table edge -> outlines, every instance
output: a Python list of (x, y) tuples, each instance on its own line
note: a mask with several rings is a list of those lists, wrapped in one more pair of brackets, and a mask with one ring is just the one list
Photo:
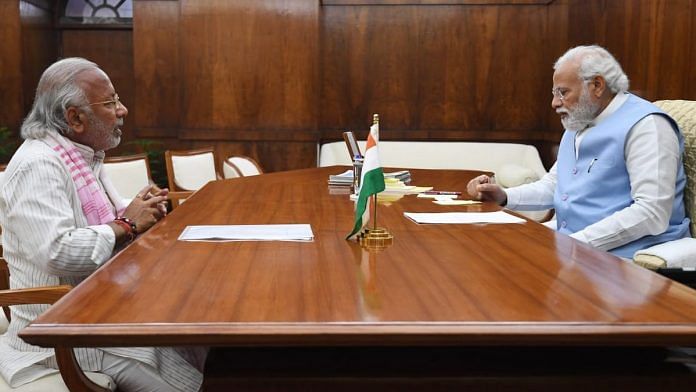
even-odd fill
[(377, 346), (384, 345), (567, 345), (640, 345), (657, 346), (680, 345), (696, 346), (696, 323), (621, 323), (555, 322), (545, 323), (523, 322), (397, 322), (382, 323), (347, 322), (305, 323), (236, 323), (222, 322), (218, 323), (197, 323), (179, 324), (165, 323), (77, 325), (73, 324), (32, 324), (19, 334), (22, 339), (31, 344), (47, 347), (65, 346), (76, 347), (155, 346), (180, 345), (240, 346), (257, 345), (279, 346), (312, 345), (326, 345), (330, 346), (359, 345)]

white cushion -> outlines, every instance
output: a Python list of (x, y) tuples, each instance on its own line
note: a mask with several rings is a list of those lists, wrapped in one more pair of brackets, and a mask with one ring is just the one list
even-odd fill
[(495, 175), (497, 183), (506, 188), (514, 187), (520, 185), (531, 183), (538, 180), (540, 178), (537, 173), (530, 168), (522, 166), (518, 164), (504, 164), (496, 171)]
[(135, 197), (139, 191), (149, 184), (148, 172), (145, 160), (135, 160), (133, 161), (104, 163), (104, 168), (109, 178), (121, 197), (129, 200)]
[(240, 175), (235, 167), (231, 166), (227, 161), (223, 161), (223, 175), (225, 179), (236, 178), (240, 177)]
[(227, 159), (230, 162), (236, 166), (242, 176), (252, 176), (261, 174), (254, 162), (247, 158), (243, 157), (234, 156)]
[(193, 191), (199, 189), (208, 182), (216, 180), (216, 175), (214, 157), (213, 153), (206, 153), (197, 155), (185, 156), (172, 156), (172, 163), (174, 175), (174, 180), (177, 185), (183, 189)]
[[(34, 381), (12, 389), (5, 381), (1, 375), (0, 377), (0, 392), (53, 392), (69, 392), (60, 374), (58, 373), (54, 373)], [(107, 388), (112, 391), (116, 391), (116, 384), (109, 376), (101, 373), (91, 372), (85, 372), (86, 376), (101, 387)]]

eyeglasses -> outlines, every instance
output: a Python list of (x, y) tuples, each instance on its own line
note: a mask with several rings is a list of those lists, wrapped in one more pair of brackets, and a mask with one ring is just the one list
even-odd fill
[[(570, 90), (569, 88), (560, 87), (556, 87), (551, 90), (553, 96), (557, 98), (563, 103), (566, 98), (566, 96)], [(594, 79), (596, 77), (586, 77), (581, 79), (585, 83), (591, 83)]]
[(99, 105), (102, 104), (111, 109), (119, 108), (118, 107), (119, 105), (123, 107), (124, 106), (121, 102), (118, 95), (119, 94), (115, 94), (113, 99), (105, 101), (90, 103), (87, 106)]
[(551, 91), (553, 96), (557, 98), (562, 102), (564, 101), (565, 97), (570, 90), (568, 88), (564, 88), (556, 87), (558, 88), (553, 88)]

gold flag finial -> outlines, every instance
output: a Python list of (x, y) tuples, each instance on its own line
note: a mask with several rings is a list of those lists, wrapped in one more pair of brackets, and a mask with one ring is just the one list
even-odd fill
[(378, 124), (379, 122), (379, 114), (373, 114), (373, 124)]

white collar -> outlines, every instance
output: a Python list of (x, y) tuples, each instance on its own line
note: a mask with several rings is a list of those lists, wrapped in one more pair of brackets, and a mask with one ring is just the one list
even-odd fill
[(629, 94), (624, 92), (616, 94), (614, 98), (610, 102), (607, 106), (592, 122), (588, 128), (591, 128), (597, 125), (613, 114), (615, 112), (625, 103), (629, 96)]

